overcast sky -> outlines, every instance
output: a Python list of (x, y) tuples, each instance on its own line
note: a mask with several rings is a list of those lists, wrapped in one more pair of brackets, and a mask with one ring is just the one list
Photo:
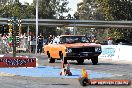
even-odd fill
[[(69, 0), (68, 8), (69, 6), (71, 9), (72, 10), (68, 13), (73, 14), (74, 14), (74, 13), (77, 9), (77, 3), (83, 0)], [(20, 0), (20, 2), (24, 3), (25, 2), (32, 3), (33, 0)]]

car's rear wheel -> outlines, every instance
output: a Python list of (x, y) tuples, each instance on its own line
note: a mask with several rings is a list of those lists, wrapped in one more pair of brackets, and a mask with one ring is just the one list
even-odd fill
[(78, 64), (83, 64), (84, 63), (84, 59), (79, 59), (77, 60)]
[(93, 57), (91, 60), (93, 64), (93, 65), (97, 65), (98, 61), (98, 57)]
[(48, 62), (51, 63), (55, 63), (55, 59), (50, 56), (50, 53), (48, 53)]
[(55, 63), (55, 59), (54, 59), (51, 57), (49, 61), (49, 63)]

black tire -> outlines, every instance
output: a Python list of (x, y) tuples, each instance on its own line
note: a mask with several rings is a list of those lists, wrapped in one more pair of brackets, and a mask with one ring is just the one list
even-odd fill
[(82, 77), (83, 78), (79, 78), (79, 81), (82, 86), (86, 86), (91, 84), (90, 80), (88, 78)]
[(95, 57), (91, 59), (91, 60), (93, 64), (93, 65), (97, 65), (98, 63), (98, 57)]
[(67, 64), (67, 59), (64, 58), (64, 64)]
[(49, 63), (55, 63), (55, 59), (54, 59), (51, 57), (50, 56)]
[(63, 62), (63, 57), (64, 59), (64, 64), (67, 64), (67, 59), (64, 58), (62, 53), (60, 54), (60, 58)]
[(51, 57), (50, 58), (50, 53), (48, 53), (48, 62), (51, 63), (55, 63), (55, 59)]
[(84, 63), (84, 59), (79, 59), (77, 60), (78, 64), (83, 64)]

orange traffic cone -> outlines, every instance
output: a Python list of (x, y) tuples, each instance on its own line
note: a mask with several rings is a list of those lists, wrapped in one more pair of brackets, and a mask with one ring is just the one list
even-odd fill
[(82, 68), (82, 77), (87, 78), (88, 78), (88, 71), (86, 71), (85, 73), (84, 68)]
[(85, 76), (84, 69), (83, 67), (81, 73), (82, 71), (82, 77), (84, 77)]
[(88, 78), (88, 70), (87, 72), (86, 70), (85, 75), (85, 76), (83, 77)]

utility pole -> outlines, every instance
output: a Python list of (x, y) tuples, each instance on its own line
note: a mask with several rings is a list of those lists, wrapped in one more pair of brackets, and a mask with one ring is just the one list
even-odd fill
[(76, 29), (75, 18), (74, 19), (74, 23), (73, 34), (76, 35)]
[(35, 53), (37, 56), (37, 43), (38, 37), (37, 39), (38, 35), (38, 0), (36, 0), (36, 46)]
[(13, 57), (16, 57), (16, 29), (17, 31), (16, 24), (16, 17), (13, 17), (13, 34), (12, 32), (13, 38), (12, 44), (13, 46)]

